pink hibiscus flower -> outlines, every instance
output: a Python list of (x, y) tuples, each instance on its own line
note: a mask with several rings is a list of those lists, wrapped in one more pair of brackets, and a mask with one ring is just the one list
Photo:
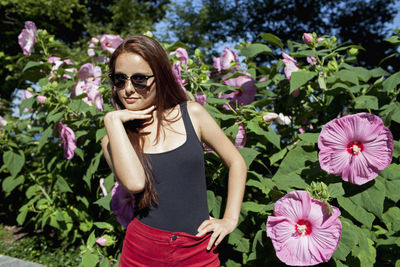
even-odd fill
[(342, 179), (357, 185), (361, 185), (377, 177), (378, 174), (391, 163), (393, 150), (393, 138), (392, 134), (379, 117), (368, 113), (358, 113), (330, 121), (324, 126), (318, 139), (319, 155), (319, 162), (322, 169), (329, 173), (342, 175)]
[[(235, 52), (231, 50), (227, 47), (225, 47), (224, 51), (221, 55), (220, 57), (214, 57), (213, 60), (213, 65), (218, 71), (219, 72), (222, 70), (226, 70), (231, 68), (232, 67), (232, 63), (235, 62), (237, 63), (239, 62), (238, 56)], [(240, 67), (240, 65), (238, 64), (237, 65), (234, 70), (238, 70)]]
[(297, 61), (293, 58), (282, 51), (283, 62), (285, 65), (284, 72), (287, 79), (290, 80), (292, 72), (295, 72), (299, 70), (298, 66), (297, 65)]
[(64, 148), (64, 157), (70, 160), (73, 158), (75, 149), (77, 148), (76, 144), (75, 135), (72, 129), (71, 129), (62, 123), (60, 121), (58, 124), (58, 129)]
[(116, 181), (112, 191), (111, 208), (117, 218), (118, 222), (126, 228), (134, 217), (134, 211), (135, 199), (134, 194), (127, 191), (121, 186)]
[(30, 56), (34, 47), (34, 46), (36, 39), (37, 29), (35, 23), (31, 21), (25, 21), (25, 29), (22, 30), (18, 37), (18, 42), (23, 51), (23, 54), (26, 55)]
[[(245, 72), (242, 72), (244, 75), (229, 79), (224, 81), (223, 84), (230, 85), (230, 86), (241, 87), (235, 91), (229, 94), (223, 94), (219, 97), (223, 98), (230, 99), (230, 103), (237, 103), (242, 106), (243, 105), (247, 105), (253, 102), (254, 99), (257, 92), (257, 88), (255, 86), (256, 81), (249, 74)], [(224, 79), (227, 75), (223, 78)], [(227, 74), (230, 75), (232, 74)]]
[(332, 206), (333, 211), (330, 215), (328, 205), (319, 200), (311, 198), (308, 191), (292, 191), (277, 201), (274, 206), (274, 216), (269, 216), (266, 224), (267, 236), (271, 238), (277, 257), (283, 262), (288, 265), (297, 266), (307, 266), (329, 261), (332, 255), (338, 246), (341, 234), (342, 225), (339, 219), (340, 213), (339, 209)]
[(175, 51), (170, 53), (170, 55), (176, 55), (177, 58), (179, 58), (180, 62), (184, 64), (186, 67), (188, 64), (189, 57), (187, 52), (186, 49), (182, 48), (177, 48)]
[(100, 37), (100, 41), (102, 49), (107, 51), (111, 53), (112, 54), (115, 50), (123, 41), (119, 35), (107, 34), (105, 34)]

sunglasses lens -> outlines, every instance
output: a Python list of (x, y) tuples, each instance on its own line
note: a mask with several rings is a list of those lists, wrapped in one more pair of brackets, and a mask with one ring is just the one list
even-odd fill
[(123, 88), (125, 85), (125, 84), (127, 77), (123, 75), (117, 74), (113, 76), (113, 82), (115, 86), (115, 87), (119, 88)]
[(134, 75), (132, 76), (131, 77), (131, 81), (134, 86), (136, 90), (140, 91), (144, 92), (143, 91), (147, 90), (147, 82), (148, 78), (146, 76), (138, 75)]

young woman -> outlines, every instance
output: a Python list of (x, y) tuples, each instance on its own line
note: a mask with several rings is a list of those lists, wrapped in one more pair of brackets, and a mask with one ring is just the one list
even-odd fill
[[(247, 170), (242, 156), (213, 119), (201, 105), (195, 102), (187, 101), (187, 97), (178, 84), (173, 75), (168, 57), (163, 48), (154, 40), (145, 36), (132, 36), (124, 41), (115, 51), (110, 60), (110, 75), (115, 110), (106, 114), (104, 121), (107, 134), (101, 141), (106, 160), (119, 182), (125, 189), (135, 193), (136, 203), (135, 217), (128, 226), (123, 245), (120, 266), (219, 266), (219, 260), (215, 247), (237, 226), (244, 190)], [(228, 196), (223, 219), (211, 218), (208, 212), (202, 141), (218, 154), (229, 169)]]

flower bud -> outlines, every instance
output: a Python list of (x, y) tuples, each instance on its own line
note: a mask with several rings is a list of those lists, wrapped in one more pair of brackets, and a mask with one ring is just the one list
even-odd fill
[(313, 37), (312, 35), (308, 33), (304, 33), (303, 35), (303, 39), (306, 44), (313, 42)]

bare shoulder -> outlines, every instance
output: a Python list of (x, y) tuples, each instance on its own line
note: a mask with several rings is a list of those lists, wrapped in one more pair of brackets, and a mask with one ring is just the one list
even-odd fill
[(198, 120), (204, 119), (204, 115), (205, 116), (209, 115), (205, 108), (200, 104), (198, 102), (192, 101), (188, 101), (187, 103), (187, 107), (188, 111), (191, 116), (191, 118)]

